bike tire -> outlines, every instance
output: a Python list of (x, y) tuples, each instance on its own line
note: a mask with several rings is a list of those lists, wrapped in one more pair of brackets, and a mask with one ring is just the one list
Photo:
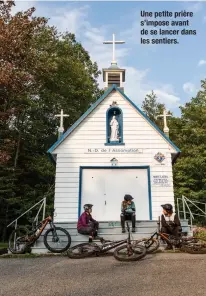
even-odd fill
[(66, 244), (66, 246), (59, 246), (59, 248), (52, 247), (49, 245), (50, 241), (49, 238), (49, 234), (52, 234), (53, 230), (53, 228), (48, 229), (44, 235), (44, 243), (47, 249), (52, 252), (55, 253), (61, 253), (67, 251), (71, 244), (71, 237), (69, 233), (64, 229), (60, 227), (55, 227), (55, 229), (56, 231), (64, 233), (67, 239)]
[[(137, 261), (141, 259), (146, 256), (146, 248), (144, 246), (138, 245), (132, 246), (132, 249), (136, 249), (135, 250), (132, 256), (130, 256), (126, 255), (129, 257), (123, 256), (119, 252), (125, 249), (127, 252), (127, 244), (124, 245), (120, 246), (115, 249), (113, 255), (114, 256), (116, 260), (121, 261), (127, 261), (125, 262), (132, 261)], [(138, 252), (137, 250), (138, 248)]]
[[(96, 243), (81, 243), (83, 244), (79, 244), (69, 249), (67, 252), (68, 257), (72, 259), (80, 259), (84, 258), (89, 257), (96, 253), (96, 252), (99, 247)], [(78, 254), (75, 254), (75, 252), (73, 252), (79, 248), (81, 248), (81, 250), (82, 252)]]
[[(160, 247), (160, 243), (158, 239), (151, 238), (151, 239), (144, 238), (144, 239), (139, 240), (135, 243), (138, 244), (143, 245), (146, 249), (147, 254), (150, 254), (154, 252)], [(148, 248), (146, 242), (149, 242), (152, 241), (151, 245)]]
[[(9, 238), (9, 242), (8, 247), (9, 251), (14, 254), (22, 254), (29, 253), (31, 252), (31, 248), (32, 247), (28, 246), (28, 242), (26, 242), (26, 234), (28, 233), (28, 229), (24, 227), (19, 227), (12, 231), (12, 232)], [(18, 248), (16, 247), (20, 245), (21, 245), (21, 248)], [(13, 246), (14, 241), (15, 239), (15, 246)]]

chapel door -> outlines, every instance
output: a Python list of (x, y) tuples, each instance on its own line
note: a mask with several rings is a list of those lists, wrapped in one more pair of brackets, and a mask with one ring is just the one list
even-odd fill
[(92, 216), (96, 219), (100, 221), (104, 221), (105, 217), (106, 208), (105, 197), (105, 180), (103, 172), (101, 169), (83, 169), (82, 174), (82, 178), (81, 207), (81, 214), (84, 210), (83, 209), (83, 205), (87, 203), (93, 204), (93, 211)]
[(148, 183), (147, 169), (83, 169), (82, 178), (81, 207), (81, 212), (83, 212), (83, 208), (82, 208), (85, 203), (91, 203), (94, 205), (93, 210), (93, 214), (94, 218), (100, 221), (120, 221), (121, 202), (123, 199), (125, 194), (129, 194), (133, 196), (136, 207), (136, 220), (149, 220), (150, 218)]
[(134, 200), (136, 207), (136, 220), (150, 220), (149, 198), (148, 185), (148, 178), (146, 169), (108, 169), (105, 177), (106, 185), (105, 183), (106, 193), (105, 197), (106, 205), (106, 210), (104, 216), (105, 221), (118, 221), (120, 218), (121, 203), (124, 198), (124, 194), (131, 194)]

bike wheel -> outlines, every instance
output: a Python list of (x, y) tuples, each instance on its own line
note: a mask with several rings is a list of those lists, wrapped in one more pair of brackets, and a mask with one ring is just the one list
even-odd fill
[(29, 242), (28, 229), (24, 227), (18, 227), (18, 228), (14, 230), (11, 234), (9, 238), (9, 243), (8, 247), (11, 253), (16, 254), (23, 254), (27, 252), (31, 252), (31, 248), (28, 245)]
[(160, 244), (158, 239), (150, 238), (152, 239), (148, 239), (144, 238), (146, 239), (138, 240), (136, 243), (136, 244), (144, 246), (146, 248), (146, 252), (149, 254), (153, 253), (155, 251), (159, 248)]
[(44, 235), (44, 243), (47, 249), (52, 252), (55, 253), (60, 253), (64, 252), (70, 247), (71, 243), (71, 237), (69, 233), (64, 229), (60, 227), (55, 227), (56, 234), (56, 236), (53, 228), (48, 229)]
[(79, 259), (88, 257), (94, 254), (100, 250), (99, 246), (95, 243), (81, 243), (83, 244), (79, 244), (71, 248), (67, 251), (68, 257), (72, 259)]
[(127, 246), (127, 244), (120, 246), (115, 249), (113, 254), (115, 258), (116, 259), (120, 261), (136, 261), (141, 259), (146, 256), (146, 249), (144, 246), (138, 245), (131, 245), (131, 254), (129, 254)]

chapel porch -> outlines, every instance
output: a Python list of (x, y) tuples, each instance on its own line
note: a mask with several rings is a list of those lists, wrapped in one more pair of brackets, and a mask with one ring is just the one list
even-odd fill
[[(120, 221), (103, 221), (105, 222), (100, 222), (99, 227), (98, 235), (102, 237), (107, 240), (119, 240), (126, 239), (128, 234), (127, 233), (123, 233), (121, 228)], [(143, 238), (148, 237), (155, 232), (158, 228), (158, 221), (152, 220), (143, 220), (139, 221), (136, 221), (136, 232), (131, 234), (133, 239), (139, 239)], [(70, 233), (71, 239), (71, 247), (84, 242), (88, 242), (88, 236), (79, 234), (77, 231), (77, 222), (64, 222), (60, 223), (55, 223), (55, 225), (61, 227), (65, 229)], [(50, 252), (45, 248), (43, 241), (43, 236), (41, 236), (32, 249), (32, 253), (37, 253), (35, 254), (44, 253)], [(184, 232), (188, 233), (189, 231), (188, 220), (181, 220), (182, 227)], [(131, 227), (131, 222), (129, 222), (129, 223)]]

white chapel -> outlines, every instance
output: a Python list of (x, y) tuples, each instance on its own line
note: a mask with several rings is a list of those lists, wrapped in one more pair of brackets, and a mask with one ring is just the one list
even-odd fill
[[(105, 84), (105, 91), (102, 97), (98, 98), (94, 104), (68, 129), (48, 151), (56, 163), (55, 196), (54, 206), (56, 222), (76, 222), (83, 211), (83, 204), (88, 203), (93, 204), (93, 217), (99, 221), (119, 221), (121, 204), (125, 194), (129, 194), (133, 196), (136, 207), (136, 217), (137, 221), (157, 220), (161, 210), (161, 204), (166, 203), (174, 204), (173, 175), (172, 167), (180, 152), (179, 148), (169, 139), (166, 123), (166, 116), (164, 112), (165, 132), (161, 131), (134, 103), (124, 92), (124, 84), (126, 77), (125, 69), (119, 68), (115, 60), (115, 44), (120, 44), (125, 42), (115, 40), (113, 34), (113, 40), (104, 42), (106, 44), (113, 43), (113, 59), (110, 67), (103, 69), (103, 80)], [(63, 111), (61, 117), (61, 132), (63, 125)]]

